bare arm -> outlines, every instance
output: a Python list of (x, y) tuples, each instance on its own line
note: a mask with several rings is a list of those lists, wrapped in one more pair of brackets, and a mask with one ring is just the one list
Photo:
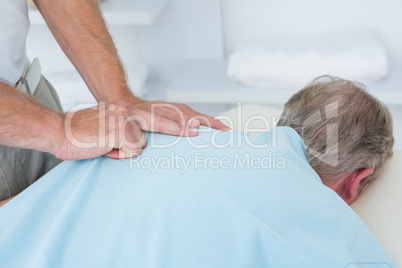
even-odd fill
[[(73, 113), (58, 113), (48, 108), (29, 95), (22, 93), (6, 83), (0, 82), (0, 144), (8, 146), (36, 150), (50, 153), (61, 159), (67, 160), (86, 159), (104, 155), (114, 158), (126, 158), (138, 155), (146, 144), (139, 123), (134, 119), (128, 120), (132, 114), (139, 113), (134, 108), (123, 101), (118, 101), (89, 108)], [(173, 134), (178, 134), (182, 129), (176, 128), (168, 130)], [(145, 120), (148, 125), (150, 120), (144, 115)], [(100, 122), (105, 122), (103, 127)], [(119, 117), (123, 120), (115, 120)]]
[(173, 128), (185, 125), (193, 116), (199, 120), (188, 126), (192, 131), (192, 135), (196, 134), (200, 124), (223, 130), (228, 129), (223, 123), (209, 116), (196, 112), (186, 105), (181, 104), (158, 102), (147, 102), (134, 96), (130, 90), (126, 80), (125, 73), (112, 40), (105, 23), (97, 0), (34, 0), (37, 6), (62, 49), (80, 73), (97, 101), (104, 101), (108, 102), (122, 100), (146, 112), (154, 114), (166, 119), (156, 127), (160, 132), (167, 133)]
[[(124, 70), (121, 63), (110, 35), (103, 19), (97, 0), (34, 0), (37, 6), (62, 49), (77, 69), (85, 81), (92, 93), (98, 101), (111, 101), (122, 99), (127, 95), (131, 95), (127, 83)], [(141, 100), (132, 96), (134, 101), (139, 101)]]
[(43, 106), (33, 98), (20, 92), (13, 87), (5, 83), (0, 82), (0, 134), (0, 143), (7, 146), (18, 147), (37, 150), (55, 154), (54, 150), (57, 146), (62, 134), (62, 127), (63, 125), (61, 115)]

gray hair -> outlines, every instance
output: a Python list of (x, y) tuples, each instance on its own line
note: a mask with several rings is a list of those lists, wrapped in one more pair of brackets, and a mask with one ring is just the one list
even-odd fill
[(307, 151), (309, 162), (321, 178), (326, 180), (337, 179), (350, 174), (356, 170), (364, 168), (372, 168), (374, 172), (366, 180), (372, 180), (386, 161), (391, 158), (394, 139), (392, 134), (393, 130), (392, 117), (387, 108), (378, 100), (365, 91), (364, 85), (346, 80), (328, 76), (323, 76), (316, 79), (304, 88), (291, 97), (289, 101), (285, 104), (284, 111), (277, 125), (282, 126), (288, 126), (296, 130), (303, 140)]

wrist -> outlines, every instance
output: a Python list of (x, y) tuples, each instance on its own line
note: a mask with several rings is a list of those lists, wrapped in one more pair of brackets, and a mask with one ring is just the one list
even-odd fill
[(44, 133), (46, 137), (45, 147), (41, 151), (47, 152), (59, 158), (58, 153), (59, 155), (60, 149), (66, 140), (65, 129), (65, 114), (63, 113), (51, 112), (45, 120), (46, 124), (44, 128)]
[(132, 105), (137, 105), (144, 102), (145, 101), (136, 96), (131, 92), (130, 88), (126, 85), (124, 86), (118, 87), (114, 87), (114, 90), (112, 90), (108, 91), (102, 99), (98, 100), (98, 102), (103, 101), (107, 102), (108, 103), (113, 102), (118, 100), (122, 100)]
[(128, 87), (124, 90), (119, 91), (119, 93), (115, 94), (107, 100), (107, 102), (111, 102), (119, 100), (122, 100), (128, 103), (133, 106), (134, 106), (142, 103), (146, 101), (134, 95)]

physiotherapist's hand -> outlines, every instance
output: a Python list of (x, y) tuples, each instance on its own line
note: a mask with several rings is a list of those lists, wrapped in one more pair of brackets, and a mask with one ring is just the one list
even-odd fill
[(179, 136), (194, 136), (198, 135), (199, 122), (194, 121), (187, 125), (182, 125), (168, 119), (131, 105), (126, 102), (120, 100), (109, 103), (102, 103), (97, 106), (75, 112), (70, 112), (63, 115), (63, 129), (58, 147), (54, 155), (59, 158), (65, 160), (73, 160), (93, 158), (103, 155), (117, 159), (129, 158), (138, 156), (146, 145), (146, 141), (142, 131), (143, 130), (154, 132), (159, 132)]
[[(142, 111), (160, 118), (160, 120), (155, 123), (153, 130), (143, 129), (145, 130), (180, 136), (194, 136), (198, 135), (198, 129), (200, 125), (210, 127), (218, 130), (225, 131), (230, 130), (230, 128), (217, 119), (207, 115), (198, 112), (194, 110), (187, 105), (162, 101), (146, 101), (136, 97), (130, 93), (121, 98), (122, 99), (136, 108)], [(168, 131), (172, 128), (176, 129), (184, 126), (190, 127), (191, 132), (180, 132), (172, 133)]]
[(93, 158), (104, 155), (109, 157), (118, 159), (127, 158), (138, 156), (146, 145), (146, 141), (143, 134), (140, 125), (144, 124), (144, 120), (138, 116), (135, 116), (129, 105), (122, 101), (118, 101), (110, 103), (101, 103), (97, 106), (74, 112), (66, 113), (62, 115), (63, 122), (62, 131), (59, 140), (59, 146), (54, 154), (57, 157), (64, 160), (76, 160)]
[[(137, 108), (151, 113), (163, 118), (167, 119), (166, 123), (174, 124), (191, 126), (197, 128), (201, 125), (224, 131), (231, 129), (216, 118), (200, 113), (194, 110), (187, 105), (183, 104), (173, 103), (161, 101), (144, 101), (133, 105)], [(170, 127), (167, 125), (163, 125), (159, 127), (163, 130), (158, 132), (166, 133), (163, 131), (164, 127)]]

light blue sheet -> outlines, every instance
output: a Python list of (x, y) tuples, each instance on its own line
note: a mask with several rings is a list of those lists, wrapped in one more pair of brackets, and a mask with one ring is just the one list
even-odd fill
[[(314, 170), (309, 166), (302, 141), (294, 130), (285, 127), (277, 129), (276, 133), (267, 133), (257, 138), (251, 138), (240, 132), (231, 131), (224, 133), (207, 131), (189, 141), (183, 138), (171, 148), (154, 148), (178, 138), (159, 134), (149, 134), (148, 146), (140, 157), (134, 160), (113, 160), (102, 157), (96, 159), (63, 163), (0, 209), (0, 268), (43, 267), (98, 267), (218, 267), (277, 267), (281, 268), (298, 267), (393, 267), (392, 262), (366, 227), (349, 207), (334, 192), (323, 185)], [(257, 145), (270, 144), (269, 148), (259, 149), (253, 148)], [(207, 146), (209, 148), (194, 148), (194, 144)], [(186, 170), (185, 161), (189, 161)]]

